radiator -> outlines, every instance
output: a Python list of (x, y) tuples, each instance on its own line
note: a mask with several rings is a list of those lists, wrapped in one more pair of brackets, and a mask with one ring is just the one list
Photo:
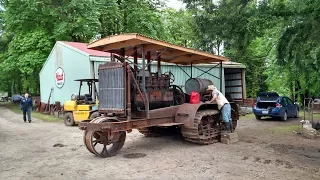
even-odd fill
[(124, 111), (125, 109), (125, 76), (124, 71), (125, 69), (121, 66), (112, 66), (112, 64), (106, 63), (107, 64), (100, 65), (99, 68), (99, 110), (112, 112), (113, 111)]

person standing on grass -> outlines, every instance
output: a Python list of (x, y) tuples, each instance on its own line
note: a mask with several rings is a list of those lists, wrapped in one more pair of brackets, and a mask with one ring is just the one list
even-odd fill
[(32, 99), (30, 98), (28, 93), (25, 93), (24, 98), (21, 99), (20, 103), (20, 107), (23, 112), (23, 119), (25, 123), (27, 119), (26, 116), (27, 114), (28, 118), (28, 122), (31, 123), (31, 111), (33, 108)]

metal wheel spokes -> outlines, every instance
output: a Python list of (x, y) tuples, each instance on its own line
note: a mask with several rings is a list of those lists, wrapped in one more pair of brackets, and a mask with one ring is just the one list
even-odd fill
[(116, 133), (115, 134), (111, 140), (109, 142), (107, 132), (88, 131), (86, 135), (86, 143), (88, 147), (90, 152), (94, 152), (95, 155), (102, 157), (108, 157), (116, 155), (117, 153), (122, 147), (125, 141), (126, 136), (126, 132), (122, 132)]
[[(89, 152), (93, 153), (94, 154), (96, 153), (94, 152), (88, 147), (86, 141), (87, 143), (86, 138), (87, 131), (85, 129), (84, 134), (84, 139), (83, 137), (84, 143)], [(96, 123), (100, 122), (101, 121), (98, 121), (102, 119), (99, 117), (95, 118), (89, 122), (92, 123)]]
[[(108, 131), (85, 131), (84, 138), (84, 142), (88, 150), (92, 153), (98, 156), (103, 157), (108, 157), (116, 155), (119, 150), (121, 149), (124, 144), (126, 137), (126, 131), (113, 133), (109, 139), (108, 135), (109, 137)], [(112, 121), (110, 119), (106, 119), (102, 117), (98, 117), (89, 122), (92, 123), (99, 123), (108, 122)]]

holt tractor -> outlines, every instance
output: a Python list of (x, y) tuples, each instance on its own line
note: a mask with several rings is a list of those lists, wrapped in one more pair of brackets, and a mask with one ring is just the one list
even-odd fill
[[(186, 141), (199, 144), (211, 144), (219, 141), (224, 127), (220, 112), (216, 104), (212, 104), (202, 103), (211, 98), (206, 92), (208, 85), (212, 84), (212, 80), (195, 78), (192, 77), (192, 69), (194, 64), (210, 64), (220, 69), (220, 77), (215, 77), (220, 79), (220, 87), (222, 87), (222, 61), (228, 61), (227, 58), (179, 46), (162, 41), (150, 38), (139, 34), (120, 34), (101, 39), (88, 45), (88, 48), (112, 53), (112, 61), (99, 65), (99, 105), (98, 109), (100, 116), (93, 119), (79, 123), (79, 128), (84, 131), (84, 143), (89, 152), (101, 157), (108, 157), (116, 155), (123, 146), (126, 139), (126, 133), (130, 133), (133, 129), (137, 129), (143, 134), (147, 136), (154, 134), (161, 128), (175, 126), (179, 130)], [(185, 93), (179, 86), (173, 85), (175, 78), (171, 72), (162, 72), (161, 67), (161, 63), (172, 63), (178, 66), (190, 67), (190, 75), (185, 71), (186, 75), (190, 77), (185, 83)], [(235, 130), (239, 116), (237, 105), (230, 101), (232, 109), (232, 130)], [(157, 65), (156, 72), (151, 72), (151, 64), (154, 61)], [(129, 57), (134, 60), (129, 60)]]

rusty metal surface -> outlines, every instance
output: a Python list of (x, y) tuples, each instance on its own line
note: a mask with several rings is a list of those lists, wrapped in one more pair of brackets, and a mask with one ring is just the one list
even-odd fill
[(131, 76), (130, 75), (132, 74), (131, 69), (128, 63), (126, 63), (126, 77), (127, 79), (125, 83), (126, 83), (126, 96), (125, 94), (126, 98), (126, 106), (127, 116), (127, 120), (130, 120), (131, 118), (131, 82), (130, 84), (131, 80)]
[(42, 102), (40, 103), (39, 112), (44, 112), (46, 107), (46, 104)]
[(220, 134), (221, 134), (221, 123), (220, 112), (217, 110), (209, 109), (205, 109), (207, 110), (198, 110), (193, 121), (193, 125), (191, 126), (182, 126), (181, 131), (182, 134), (185, 140), (193, 143), (202, 144), (211, 144), (217, 142), (218, 142)]
[(155, 126), (159, 124), (169, 123), (173, 122), (174, 117), (168, 118), (170, 117), (166, 118), (161, 118), (148, 120), (146, 119), (135, 120), (116, 122), (111, 122), (97, 123), (83, 122), (79, 123), (79, 128), (83, 130), (90, 131), (106, 131), (115, 132), (126, 131), (134, 129), (142, 128), (146, 127)]
[(316, 114), (320, 114), (320, 102), (313, 102), (313, 113)]
[(159, 124), (156, 126), (161, 127), (167, 127), (174, 126), (183, 125), (183, 123), (166, 123), (162, 124)]
[(185, 127), (186, 126), (193, 126), (194, 121), (196, 113), (198, 109), (203, 103), (196, 104), (192, 104), (187, 103), (180, 105), (179, 108), (176, 113), (175, 118), (175, 123), (183, 123)]
[(102, 70), (112, 68), (118, 68), (123, 67), (123, 63), (115, 62), (107, 62), (103, 64), (101, 64), (99, 65), (98, 70)]
[[(103, 157), (108, 157), (116, 155), (119, 150), (121, 149), (124, 144), (126, 137), (126, 133), (125, 131), (119, 132), (103, 131), (99, 131), (89, 130), (90, 131), (85, 131), (84, 136), (84, 141), (85, 145), (90, 152), (98, 156)], [(104, 123), (112, 121), (114, 121), (114, 119), (109, 119), (101, 117), (97, 117), (89, 123), (95, 124), (100, 123)]]
[(168, 107), (152, 110), (150, 112), (150, 119), (161, 118), (174, 118), (175, 116), (175, 115), (180, 107), (181, 106), (170, 106), (172, 107)]

